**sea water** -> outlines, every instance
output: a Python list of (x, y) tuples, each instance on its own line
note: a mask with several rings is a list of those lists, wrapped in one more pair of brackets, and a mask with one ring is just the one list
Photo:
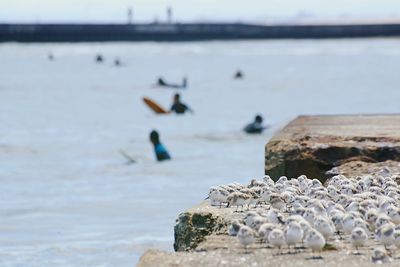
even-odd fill
[[(261, 178), (264, 173), (264, 146), (273, 133), (299, 114), (398, 113), (400, 108), (400, 74), (400, 39), (300, 40), (164, 43), (25, 44), (7, 43), (0, 46), (0, 266), (111, 266), (134, 266), (147, 248), (154, 248), (172, 251), (174, 222), (179, 213), (203, 200), (210, 186), (237, 181), (244, 183), (253, 178)], [(169, 109), (175, 92), (181, 92), (182, 100), (194, 110), (194, 114), (156, 116), (142, 101), (143, 96), (149, 97)], [(161, 163), (156, 162), (148, 134), (156, 128), (174, 160)], [(263, 135), (247, 136), (240, 131), (258, 113), (263, 115), (268, 130)], [(184, 75), (188, 77), (189, 87), (183, 91), (154, 87), (157, 78), (161, 77), (170, 82), (180, 83)], [(239, 69), (244, 73), (244, 80), (232, 80), (234, 72)], [(103, 64), (96, 64), (93, 59), (98, 52), (106, 58)], [(136, 159), (136, 164), (128, 164), (121, 151)], [(115, 67), (113, 62), (118, 56), (122, 62), (122, 67)], [(54, 54), (54, 61), (48, 60), (48, 53)]]

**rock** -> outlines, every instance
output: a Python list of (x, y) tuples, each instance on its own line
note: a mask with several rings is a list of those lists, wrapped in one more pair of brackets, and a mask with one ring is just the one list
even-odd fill
[(369, 162), (361, 161), (355, 160), (357, 161), (350, 161), (333, 168), (326, 173), (331, 176), (333, 175), (342, 174), (348, 177), (357, 176), (368, 174), (375, 176), (380, 175), (384, 177), (391, 176), (400, 177), (400, 162), (390, 160), (386, 161), (373, 163)]
[(276, 179), (283, 175), (290, 177), (296, 177), (302, 174), (325, 181), (326, 173), (332, 169), (350, 161), (370, 162), (375, 163), (391, 160), (400, 161), (400, 115), (364, 115), (356, 116), (344, 115), (342, 116), (300, 116), (291, 122), (268, 142), (265, 148), (265, 173)]
[(211, 207), (205, 200), (203, 203), (182, 213), (179, 215), (174, 228), (174, 234), (175, 238), (174, 247), (175, 251), (187, 251), (196, 248), (198, 244), (205, 240), (205, 237), (214, 233), (227, 232), (227, 226), (229, 223), (232, 215), (228, 213), (226, 209)]

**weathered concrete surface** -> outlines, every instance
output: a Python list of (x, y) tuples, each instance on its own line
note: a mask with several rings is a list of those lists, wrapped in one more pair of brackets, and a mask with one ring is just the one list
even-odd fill
[(228, 224), (233, 215), (228, 209), (220, 208), (217, 209), (209, 205), (205, 200), (203, 203), (190, 209), (185, 212), (180, 214), (176, 222), (174, 229), (175, 240), (174, 245), (175, 251), (187, 251), (196, 248), (198, 244), (205, 240), (205, 237), (215, 233), (226, 233)]
[(312, 267), (371, 267), (384, 266), (386, 267), (399, 266), (399, 261), (395, 260), (389, 263), (385, 263), (381, 265), (372, 263), (370, 259), (371, 251), (365, 252), (361, 255), (356, 255), (348, 254), (344, 252), (339, 255), (336, 251), (322, 253), (323, 260), (315, 260), (309, 259), (312, 253), (304, 253), (285, 255), (273, 256), (274, 252), (270, 249), (255, 249), (250, 253), (244, 253), (243, 250), (238, 249), (235, 251), (228, 250), (216, 250), (204, 252), (182, 253), (169, 253), (152, 250), (145, 253), (142, 257), (138, 267), (219, 267), (223, 266), (230, 267), (287, 267), (295, 266)]
[[(282, 250), (283, 254), (276, 256), (277, 250), (275, 249), (267, 248), (265, 244), (257, 243), (252, 245), (247, 252), (244, 249), (239, 243), (235, 237), (231, 237), (227, 235), (227, 226), (233, 219), (242, 219), (245, 213), (235, 212), (235, 208), (221, 208), (209, 206), (205, 201), (203, 203), (183, 213), (191, 217), (195, 214), (203, 214), (207, 219), (211, 217), (215, 220), (221, 223), (221, 227), (207, 229), (203, 232), (203, 226), (208, 224), (201, 224), (200, 229), (196, 229), (196, 224), (192, 226), (181, 226), (187, 228), (189, 232), (194, 231), (187, 236), (194, 236), (193, 243), (189, 242), (187, 247), (184, 245), (180, 251), (174, 253), (151, 250), (147, 251), (141, 258), (137, 266), (140, 267), (204, 267), (229, 266), (236, 267), (253, 266), (280, 266), (284, 267), (293, 266), (302, 266), (309, 267), (325, 265), (326, 266), (348, 266), (355, 267), (376, 266), (371, 260), (372, 249), (379, 245), (374, 239), (369, 239), (367, 246), (361, 249), (363, 256), (353, 255), (354, 250), (349, 243), (348, 237), (340, 241), (333, 239), (327, 241), (335, 250), (327, 250), (322, 252), (323, 260), (311, 260), (312, 253), (306, 249), (300, 249), (301, 253), (293, 254), (287, 254), (287, 248)], [(393, 262), (384, 266), (399, 266), (400, 260), (394, 260)], [(177, 224), (184, 223), (178, 219)], [(398, 256), (394, 253), (393, 257)]]
[[(365, 174), (398, 175), (400, 181), (400, 115), (376, 115), (374, 116), (301, 116), (293, 121), (273, 138), (266, 146), (266, 172), (275, 178), (284, 175), (291, 177), (296, 177), (302, 174), (306, 174), (310, 177), (323, 178), (327, 171), (330, 175), (343, 174), (350, 177)], [(377, 266), (370, 261), (372, 248), (377, 244), (371, 240), (368, 246), (364, 250), (364, 255), (358, 256), (352, 255), (348, 242), (338, 242), (331, 240), (329, 243), (335, 246), (338, 251), (323, 251), (324, 261), (309, 260), (311, 253), (307, 251), (297, 254), (274, 256), (275, 250), (265, 248), (260, 244), (253, 245), (249, 253), (245, 253), (235, 238), (226, 235), (227, 226), (234, 219), (240, 218), (244, 214), (234, 212), (234, 209), (213, 207), (204, 202), (203, 203), (181, 214), (177, 220), (175, 228), (175, 250), (180, 252), (172, 253), (150, 250), (143, 255), (138, 265), (139, 267), (196, 266), (290, 266), (354, 266)], [(385, 266), (398, 266), (400, 260), (395, 260)]]
[(400, 115), (343, 115), (341, 116), (300, 116), (291, 122), (268, 142), (265, 148), (265, 173), (276, 179), (281, 176), (296, 177), (304, 173), (309, 177), (324, 180), (327, 171), (350, 161), (370, 162), (375, 163), (389, 160), (400, 161)]
[[(364, 247), (360, 249), (363, 255), (353, 255), (354, 251), (349, 242), (347, 237), (343, 240), (338, 240), (332, 239), (328, 241), (333, 249), (326, 250), (321, 253), (323, 260), (315, 260), (309, 259), (312, 255), (311, 251), (306, 249), (298, 249), (300, 253), (292, 254), (288, 254), (287, 248), (282, 250), (283, 255), (276, 255), (278, 250), (266, 247), (264, 243), (257, 243), (250, 246), (246, 252), (235, 237), (231, 237), (224, 233), (208, 235), (195, 249), (189, 251), (171, 253), (154, 250), (147, 251), (141, 258), (138, 267), (206, 267), (229, 266), (235, 267), (254, 266), (266, 267), (275, 266), (280, 266), (284, 267), (293, 266), (315, 267), (323, 265), (328, 267), (347, 266), (354, 267), (377, 266), (371, 260), (372, 249), (379, 245), (375, 240), (369, 239), (368, 244)], [(227, 215), (231, 219), (239, 215), (239, 213), (234, 213), (234, 208), (228, 208), (220, 209), (209, 207), (214, 216)], [(385, 264), (384, 266), (399, 266), (400, 260), (395, 259), (390, 263)], [(394, 253), (393, 257), (397, 256)]]
[(379, 175), (384, 177), (391, 176), (395, 175), (399, 183), (400, 181), (400, 162), (390, 160), (381, 162), (373, 163), (360, 161), (356, 160), (357, 161), (351, 161), (347, 162), (335, 167), (328, 171), (328, 175), (332, 176), (333, 175), (342, 174), (348, 177), (366, 175), (364, 174), (369, 174), (374, 176)]

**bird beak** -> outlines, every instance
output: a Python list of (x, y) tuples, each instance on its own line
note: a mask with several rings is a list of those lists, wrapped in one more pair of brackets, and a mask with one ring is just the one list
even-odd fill
[(229, 208), (230, 206), (230, 202), (228, 202), (226, 207)]
[(207, 196), (204, 200), (210, 199), (209, 198), (209, 196)]

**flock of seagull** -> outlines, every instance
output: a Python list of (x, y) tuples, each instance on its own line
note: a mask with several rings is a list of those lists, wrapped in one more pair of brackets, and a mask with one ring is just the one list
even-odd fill
[(253, 179), (248, 186), (237, 183), (215, 186), (210, 188), (208, 198), (213, 206), (237, 207), (233, 212), (242, 212), (244, 216), (241, 220), (232, 221), (227, 233), (231, 236), (236, 236), (247, 252), (248, 246), (258, 241), (278, 249), (277, 254), (281, 254), (282, 247), (288, 248), (288, 253), (299, 253), (299, 247), (311, 249), (313, 253), (312, 259), (322, 259), (321, 252), (329, 241), (348, 240), (354, 248), (353, 255), (361, 255), (360, 248), (367, 245), (368, 240), (374, 239), (382, 245), (372, 252), (371, 261), (379, 263), (392, 261), (394, 248), (400, 248), (400, 188), (395, 181), (397, 176), (386, 177), (369, 175), (353, 178), (348, 178), (342, 175), (338, 175), (331, 178), (326, 187), (318, 179), (309, 179), (304, 175), (292, 179), (282, 176), (275, 182), (267, 175), (260, 181)]

